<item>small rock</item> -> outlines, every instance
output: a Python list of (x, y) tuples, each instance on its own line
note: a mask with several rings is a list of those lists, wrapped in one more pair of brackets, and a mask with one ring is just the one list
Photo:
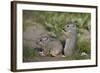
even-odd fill
[(81, 55), (82, 56), (88, 56), (86, 52), (82, 52)]

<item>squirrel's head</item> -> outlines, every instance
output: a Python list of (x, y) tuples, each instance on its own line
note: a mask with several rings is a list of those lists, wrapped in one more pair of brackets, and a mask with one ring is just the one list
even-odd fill
[(67, 32), (72, 31), (76, 31), (76, 24), (75, 24), (71, 22), (66, 24), (65, 23), (64, 30)]
[(38, 40), (38, 44), (40, 45), (44, 45), (50, 41), (49, 37), (47, 36), (41, 36)]

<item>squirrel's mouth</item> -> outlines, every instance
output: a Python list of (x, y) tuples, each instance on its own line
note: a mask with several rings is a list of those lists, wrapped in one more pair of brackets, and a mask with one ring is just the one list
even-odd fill
[(64, 28), (62, 29), (65, 31), (66, 31)]

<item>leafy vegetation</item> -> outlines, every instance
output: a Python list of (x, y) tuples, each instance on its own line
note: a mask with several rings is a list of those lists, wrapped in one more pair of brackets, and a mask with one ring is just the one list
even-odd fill
[(27, 47), (24, 47), (23, 52), (23, 57), (26, 58), (33, 58), (37, 56), (37, 51), (35, 49)]

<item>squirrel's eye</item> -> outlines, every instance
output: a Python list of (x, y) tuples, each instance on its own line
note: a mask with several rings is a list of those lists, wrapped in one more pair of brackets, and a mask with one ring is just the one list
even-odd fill
[(66, 26), (69, 27), (69, 25)]
[(43, 39), (40, 39), (40, 43), (42, 40)]

